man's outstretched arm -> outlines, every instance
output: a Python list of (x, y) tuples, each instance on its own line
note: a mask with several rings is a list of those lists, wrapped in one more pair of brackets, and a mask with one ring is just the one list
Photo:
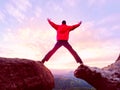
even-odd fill
[(71, 26), (71, 30), (73, 30), (78, 27), (82, 24), (82, 21), (79, 22), (79, 23)]
[(49, 23), (53, 28), (57, 30), (59, 25), (58, 25), (53, 22), (48, 18), (49, 19), (47, 19)]

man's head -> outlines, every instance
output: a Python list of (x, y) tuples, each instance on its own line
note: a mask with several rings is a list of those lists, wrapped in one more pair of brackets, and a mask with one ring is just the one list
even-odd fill
[(66, 26), (66, 21), (64, 20), (63, 19), (62, 24), (65, 24)]

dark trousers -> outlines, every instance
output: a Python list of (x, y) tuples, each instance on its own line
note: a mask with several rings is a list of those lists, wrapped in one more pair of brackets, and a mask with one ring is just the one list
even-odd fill
[(43, 58), (44, 61), (48, 61), (49, 59), (57, 50), (58, 49), (62, 46), (63, 46), (68, 49), (68, 50), (74, 57), (77, 63), (83, 63), (81, 59), (76, 52), (71, 46), (68, 42), (67, 40), (58, 40), (53, 49), (49, 51), (47, 55)]

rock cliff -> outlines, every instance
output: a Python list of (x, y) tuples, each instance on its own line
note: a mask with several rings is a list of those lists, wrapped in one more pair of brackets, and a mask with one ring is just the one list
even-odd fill
[(0, 90), (52, 90), (54, 86), (54, 78), (52, 74), (49, 69), (46, 68), (42, 63), (31, 60), (24, 59), (12, 58), (4, 58), (0, 57)]
[(89, 84), (93, 85), (96, 89), (97, 90), (120, 90), (120, 58), (119, 58), (115, 61), (116, 62), (108, 66), (101, 69), (96, 67), (91, 67), (87, 66), (83, 65), (85, 66), (80, 66), (76, 69), (74, 73), (75, 77), (83, 79), (89, 83)]

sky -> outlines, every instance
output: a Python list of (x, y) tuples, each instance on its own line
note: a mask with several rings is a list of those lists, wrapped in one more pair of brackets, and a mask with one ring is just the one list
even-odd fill
[[(37, 61), (41, 61), (44, 56), (53, 48), (56, 42), (56, 31), (51, 27), (47, 21), (47, 18), (51, 19), (54, 23), (58, 24), (62, 24), (61, 23), (62, 20), (66, 20), (68, 25), (72, 25), (76, 24), (81, 21), (83, 21), (82, 22), (81, 26), (70, 32), (69, 41), (69, 42), (82, 59), (85, 65), (102, 68), (114, 62), (117, 58), (120, 52), (120, 9), (119, 11), (120, 5), (120, 0), (0, 0), (0, 57), (18, 58), (22, 58), (31, 59)], [(45, 66), (52, 69), (76, 69), (79, 65), (75, 60), (73, 57), (66, 48), (62, 47), (50, 58), (50, 60), (49, 61), (45, 63)]]

